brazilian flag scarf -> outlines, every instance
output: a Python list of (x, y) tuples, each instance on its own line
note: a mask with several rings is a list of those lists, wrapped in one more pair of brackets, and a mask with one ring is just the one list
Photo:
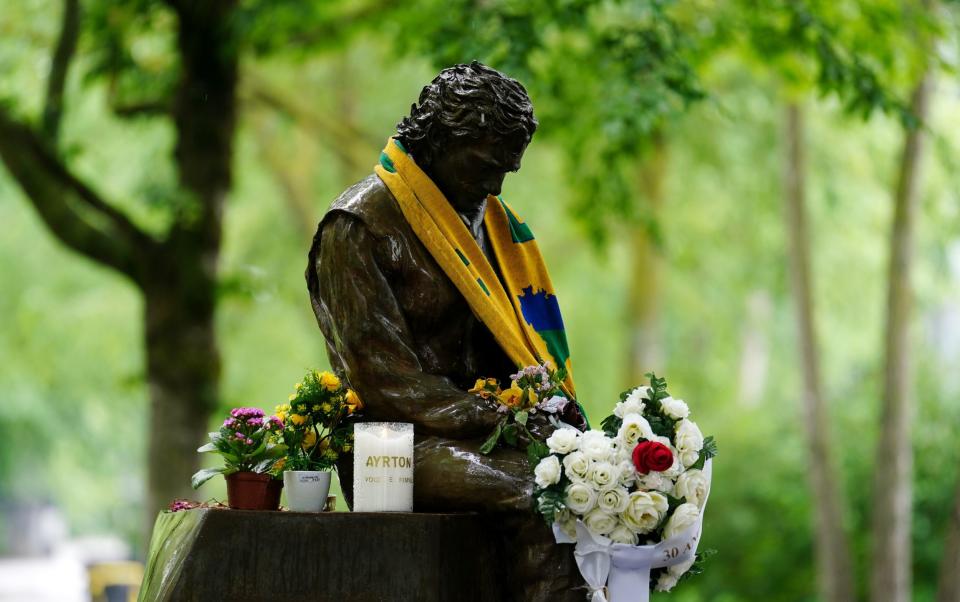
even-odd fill
[(549, 360), (555, 368), (564, 367), (567, 373), (563, 388), (568, 397), (575, 400), (575, 391), (566, 336), (557, 298), (533, 233), (501, 197), (488, 197), (484, 221), (493, 251), (499, 264), (506, 290), (485, 255), (458, 215), (438, 188), (418, 166), (397, 139), (390, 138), (374, 170), (397, 200), (404, 216), (418, 237), (467, 301), (474, 314), (486, 325), (507, 355), (519, 367), (537, 365)]

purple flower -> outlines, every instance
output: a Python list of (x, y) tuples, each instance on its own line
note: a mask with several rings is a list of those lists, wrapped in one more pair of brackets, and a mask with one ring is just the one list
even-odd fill
[(228, 418), (223, 422), (223, 426), (229, 428), (234, 426), (236, 422), (236, 418)]
[(252, 439), (248, 438), (245, 441), (246, 444), (249, 445), (253, 445), (254, 441)]
[(537, 407), (548, 413), (556, 413), (561, 411), (566, 407), (569, 402), (567, 398), (557, 395), (541, 402)]
[(259, 427), (263, 425), (263, 419), (259, 417), (255, 417), (248, 420), (247, 422), (248, 426)]

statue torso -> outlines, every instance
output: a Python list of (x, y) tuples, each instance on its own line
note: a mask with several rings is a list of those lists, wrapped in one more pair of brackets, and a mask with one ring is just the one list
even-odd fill
[[(445, 376), (461, 387), (470, 387), (478, 377), (495, 377), (506, 380), (509, 373), (515, 368), (494, 340), (488, 329), (474, 316), (466, 301), (414, 233), (388, 189), (376, 176), (370, 176), (344, 192), (333, 204), (321, 223), (311, 254), (311, 264), (320, 280), (326, 270), (338, 269), (337, 257), (322, 257), (317, 246), (329, 229), (343, 228), (352, 220), (358, 220), (369, 234), (358, 243), (371, 245), (371, 255), (389, 286), (412, 338), (411, 342), (424, 372)], [(324, 326), (322, 295), (322, 288), (311, 284), (311, 294), (321, 327), (330, 342), (331, 334)], [(332, 320), (363, 319), (362, 315), (347, 316), (327, 316)]]

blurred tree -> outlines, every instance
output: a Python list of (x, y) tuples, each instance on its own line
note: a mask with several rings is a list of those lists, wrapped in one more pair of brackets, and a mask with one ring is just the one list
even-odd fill
[[(189, 478), (200, 462), (196, 452), (219, 400), (220, 358), (214, 320), (218, 294), (218, 272), (225, 202), (232, 184), (233, 145), (237, 124), (241, 55), (296, 54), (336, 47), (392, 2), (310, 2), (254, 0), (212, 0), (204, 3), (181, 0), (89, 0), (81, 19), (80, 0), (65, 0), (62, 25), (51, 63), (46, 100), (40, 128), (16, 116), (11, 108), (0, 105), (0, 158), (52, 233), (70, 249), (127, 277), (143, 293), (147, 380), (150, 394), (148, 512), (152, 514), (175, 497), (189, 496)], [(65, 107), (64, 89), (81, 30), (87, 33), (89, 62), (85, 80), (106, 83), (107, 101), (116, 117), (168, 119), (177, 136), (172, 154), (177, 177), (158, 191), (166, 225), (152, 228), (136, 222), (134, 204), (111, 201), (70, 171), (70, 153), (59, 150), (57, 136)], [(287, 98), (280, 100), (252, 74), (245, 96), (287, 111)], [(355, 131), (333, 118), (323, 132), (336, 135), (347, 161), (354, 161), (348, 142)]]
[[(921, 181), (919, 175), (922, 157), (922, 129), (916, 127), (906, 130), (894, 197), (894, 211), (890, 239), (885, 350), (884, 389), (879, 439), (877, 445), (873, 495), (874, 500), (872, 530), (871, 599), (877, 602), (905, 602), (911, 599), (911, 575), (912, 553), (911, 526), (913, 486), (913, 452), (911, 440), (913, 387), (911, 374), (909, 329), (913, 291), (911, 283), (912, 259), (914, 252), (914, 236)], [(913, 114), (922, 122), (926, 121), (932, 76), (927, 72), (922, 77), (913, 94), (911, 106)]]
[(9, 110), (0, 110), (0, 157), (52, 232), (71, 249), (123, 274), (143, 292), (148, 384), (151, 398), (149, 454), (149, 509), (154, 512), (174, 498), (189, 494), (189, 476), (198, 466), (196, 447), (206, 431), (210, 415), (218, 400), (219, 354), (213, 320), (224, 201), (231, 185), (232, 143), (236, 120), (237, 49), (232, 24), (236, 4), (229, 0), (198, 4), (187, 2), (135, 2), (114, 6), (98, 5), (92, 8), (92, 18), (112, 16), (114, 24), (99, 33), (117, 43), (122, 32), (114, 23), (126, 19), (142, 24), (169, 17), (158, 13), (169, 10), (176, 18), (177, 75), (170, 83), (169, 96), (116, 107), (122, 114), (164, 114), (172, 120), (178, 134), (174, 154), (180, 186), (169, 231), (161, 238), (145, 230), (70, 172), (66, 159), (56, 148), (56, 135), (64, 104), (63, 91), (80, 26), (77, 0), (66, 0), (63, 26), (51, 66), (42, 133), (14, 118)]
[(803, 112), (797, 103), (789, 103), (786, 108), (785, 130), (784, 193), (786, 202), (787, 246), (791, 278), (791, 287), (797, 326), (803, 387), (803, 422), (806, 430), (811, 486), (814, 501), (817, 571), (822, 599), (832, 602), (841, 602), (855, 599), (853, 560), (843, 517), (845, 502), (836, 464), (836, 457), (821, 377), (819, 346), (815, 322), (814, 293), (812, 289), (810, 244), (806, 212), (806, 169)]

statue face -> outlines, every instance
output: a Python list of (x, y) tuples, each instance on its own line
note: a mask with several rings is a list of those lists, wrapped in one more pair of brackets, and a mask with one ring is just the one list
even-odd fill
[(468, 140), (451, 142), (445, 152), (435, 158), (427, 170), (428, 174), (444, 194), (457, 211), (467, 211), (477, 208), (488, 195), (499, 196), (506, 173), (519, 170), (522, 157), (529, 140), (524, 136), (518, 136), (512, 140), (495, 139), (490, 137), (475, 141)]

